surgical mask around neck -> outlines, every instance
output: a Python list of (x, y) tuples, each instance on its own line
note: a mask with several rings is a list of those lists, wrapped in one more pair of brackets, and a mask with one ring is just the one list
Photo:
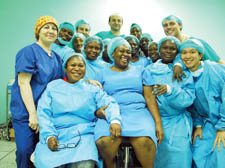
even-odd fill
[(67, 45), (71, 42), (69, 41), (65, 41), (60, 37), (57, 38), (60, 44), (65, 45)]

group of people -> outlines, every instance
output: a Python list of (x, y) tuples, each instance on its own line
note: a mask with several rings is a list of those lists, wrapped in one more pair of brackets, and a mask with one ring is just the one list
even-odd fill
[[(17, 149), (16, 154), (17, 168), (28, 168), (32, 167), (43, 168), (64, 168), (69, 167), (74, 168), (115, 167), (114, 161), (120, 146), (124, 139), (128, 140), (135, 152), (136, 157), (143, 168), (216, 168), (224, 168), (225, 144), (225, 63), (207, 43), (200, 39), (182, 34), (183, 23), (179, 17), (171, 15), (163, 19), (162, 24), (166, 36), (158, 42), (154, 41), (149, 33), (143, 33), (140, 25), (133, 23), (130, 28), (129, 36), (119, 33), (123, 23), (123, 18), (118, 14), (112, 14), (109, 18), (110, 31), (102, 31), (92, 36), (90, 35), (91, 25), (84, 19), (77, 21), (74, 25), (68, 22), (63, 22), (59, 26), (54, 18), (50, 16), (39, 17), (35, 25), (35, 34), (36, 42), (20, 50), (16, 55), (15, 82), (12, 88), (11, 111)], [(32, 163), (30, 159), (31, 155), (35, 156)]]

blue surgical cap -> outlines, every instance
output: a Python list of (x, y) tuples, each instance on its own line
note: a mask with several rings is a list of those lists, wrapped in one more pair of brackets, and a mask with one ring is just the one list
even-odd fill
[(175, 37), (171, 36), (167, 36), (163, 38), (159, 41), (158, 46), (158, 51), (160, 54), (160, 48), (163, 42), (169, 40), (173, 41), (176, 45), (179, 52), (180, 45), (180, 41)]
[(130, 51), (131, 49), (131, 48), (128, 42), (124, 38), (120, 37), (116, 37), (112, 39), (107, 48), (108, 55), (111, 61), (114, 62), (114, 60), (112, 56), (113, 53), (117, 47), (124, 45), (128, 47), (129, 47)]
[(88, 25), (90, 31), (91, 29), (90, 25), (87, 20), (83, 19), (81, 19), (79, 20), (75, 23), (74, 29), (75, 28), (76, 31), (77, 29), (80, 25)]
[(74, 34), (74, 27), (71, 23), (67, 22), (64, 22), (59, 25), (59, 30), (61, 30), (63, 28), (68, 29), (72, 31)]
[(101, 56), (103, 51), (105, 51), (103, 49), (104, 47), (103, 42), (101, 38), (97, 36), (91, 36), (87, 38), (86, 39), (84, 42), (84, 43), (83, 47), (81, 51), (85, 58), (86, 58), (85, 48), (88, 43), (91, 42), (98, 42), (96, 43), (100, 44), (100, 52), (99, 56)]
[(139, 43), (140, 43), (137, 37), (133, 35), (129, 35), (124, 38), (124, 39), (128, 41), (130, 39), (134, 39), (139, 47)]
[(63, 71), (65, 68), (66, 64), (71, 57), (76, 56), (80, 57), (84, 62), (86, 66), (86, 62), (82, 54), (78, 53), (73, 53), (75, 54), (65, 56), (63, 60)]
[(146, 38), (150, 41), (153, 41), (153, 39), (149, 33), (143, 33), (140, 38), (140, 41), (142, 38)]
[(162, 27), (164, 23), (166, 20), (170, 20), (168, 21), (172, 20), (175, 21), (179, 24), (181, 24), (181, 28), (182, 30), (183, 26), (182, 22), (180, 18), (174, 15), (170, 15), (166, 17), (165, 17), (162, 22)]
[(132, 29), (136, 27), (138, 29), (142, 32), (142, 30), (140, 26), (138, 24), (134, 23), (133, 23), (130, 28), (130, 33), (132, 30)]
[(185, 40), (182, 44), (181, 42), (180, 48), (180, 52), (181, 51), (186, 48), (192, 48), (196, 49), (199, 53), (204, 54), (204, 48), (202, 44), (199, 40), (195, 39), (190, 39), (186, 41)]
[(149, 48), (152, 44), (154, 44), (158, 45), (158, 43), (154, 41), (150, 42), (148, 44), (148, 50)]
[(104, 46), (108, 46), (109, 42), (110, 44), (111, 39), (107, 38), (103, 40), (103, 42)]
[(69, 47), (74, 49), (73, 44), (74, 40), (78, 37), (84, 40), (82, 41), (85, 41), (86, 37), (81, 33), (77, 33), (75, 34), (74, 35), (69, 45)]

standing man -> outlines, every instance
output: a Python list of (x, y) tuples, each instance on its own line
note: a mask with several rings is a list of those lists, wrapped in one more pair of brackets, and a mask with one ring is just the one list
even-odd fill
[(205, 51), (203, 57), (202, 55), (202, 60), (209, 60), (225, 65), (225, 63), (217, 54), (210, 46), (208, 43), (203, 40), (194, 37), (190, 37), (186, 35), (182, 34), (182, 30), (183, 26), (181, 19), (176, 16), (172, 15), (165, 17), (162, 22), (162, 24), (164, 31), (167, 36), (173, 36), (180, 40), (180, 42), (183, 42), (189, 39), (197, 39), (203, 44), (204, 50)]
[(75, 24), (75, 29), (76, 33), (80, 33), (84, 35), (86, 38), (90, 36), (90, 32), (91, 28), (89, 23), (87, 23), (89, 22), (83, 19), (78, 20)]
[(123, 24), (123, 20), (122, 16), (121, 16), (118, 14), (112, 14), (109, 18), (109, 19), (108, 23), (110, 27), (110, 31), (102, 31), (97, 33), (96, 36), (100, 37), (103, 40), (107, 38), (110, 38), (111, 39), (118, 36), (125, 37), (125, 35), (121, 35), (121, 34), (120, 30)]

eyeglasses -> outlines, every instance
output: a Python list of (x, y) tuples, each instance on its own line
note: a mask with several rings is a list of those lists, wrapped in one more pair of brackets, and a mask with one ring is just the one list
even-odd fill
[(61, 144), (58, 145), (58, 150), (64, 149), (67, 148), (76, 148), (79, 144), (81, 140), (81, 136), (79, 131), (78, 130), (79, 140), (75, 143)]

